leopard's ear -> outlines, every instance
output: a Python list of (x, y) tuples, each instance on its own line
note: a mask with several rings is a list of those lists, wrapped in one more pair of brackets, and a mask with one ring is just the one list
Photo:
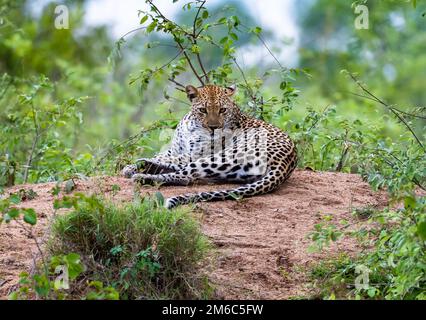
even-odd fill
[(225, 88), (225, 93), (230, 97), (234, 95), (237, 89), (235, 84), (230, 85)]
[(186, 86), (185, 90), (187, 94), (188, 99), (192, 102), (192, 101), (198, 97), (199, 93), (196, 87), (192, 86), (193, 85), (190, 85)]

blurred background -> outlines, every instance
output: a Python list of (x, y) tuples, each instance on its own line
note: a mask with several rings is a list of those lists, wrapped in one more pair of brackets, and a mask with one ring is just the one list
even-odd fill
[[(163, 76), (154, 77), (147, 87), (140, 85), (138, 75), (142, 69), (159, 67), (171, 59), (176, 52), (171, 38), (142, 30), (126, 34), (140, 26), (141, 16), (139, 12), (149, 8), (143, 1), (83, 0), (57, 2), (44, 0), (18, 1), (0, 0), (0, 104), (2, 184), (10, 183), (12, 169), (17, 181), (41, 181), (58, 179), (58, 172), (88, 172), (109, 150), (159, 120), (171, 120), (165, 125), (172, 131), (173, 125), (189, 108), (185, 95)], [(238, 15), (243, 25), (262, 28), (263, 43), (255, 36), (242, 32), (234, 42), (236, 60), (266, 99), (279, 95), (283, 88), (279, 76), (265, 77), (265, 73), (281, 67), (291, 70), (284, 86), (291, 85), (291, 95), (284, 108), (271, 108), (267, 120), (279, 125), (298, 140), (306, 156), (299, 165), (324, 170), (335, 170), (342, 158), (341, 149), (353, 139), (362, 144), (368, 135), (369, 141), (390, 145), (407, 141), (406, 132), (387, 109), (368, 99), (359, 97), (359, 88), (343, 70), (354, 73), (374, 94), (407, 113), (425, 107), (426, 53), (426, 6), (418, 0), (415, 8), (410, 1), (368, 1), (369, 29), (355, 29), (354, 1), (296, 0), (232, 1), (208, 0), (209, 19)], [(165, 15), (183, 25), (191, 25), (194, 11), (182, 10), (185, 1), (159, 0), (154, 1)], [(164, 130), (144, 137), (144, 142), (137, 144), (132, 155), (151, 155), (170, 138), (171, 132)], [(54, 25), (55, 7), (64, 3), (69, 9), (69, 29), (57, 30)], [(219, 67), (223, 63), (221, 55), (215, 48), (203, 48), (202, 55), (209, 70)], [(420, 139), (424, 139), (425, 118), (408, 118)], [(183, 84), (198, 84), (193, 74), (185, 71), (176, 78)], [(339, 170), (357, 172), (358, 168), (355, 159), (348, 159)], [(228, 80), (239, 83), (243, 81), (241, 74), (233, 70)], [(38, 133), (34, 139), (34, 112), (39, 112)], [(246, 108), (247, 100), (238, 96), (237, 100)], [(121, 50), (117, 50), (116, 42), (123, 36), (125, 41), (119, 43)], [(68, 112), (59, 111), (66, 103)]]

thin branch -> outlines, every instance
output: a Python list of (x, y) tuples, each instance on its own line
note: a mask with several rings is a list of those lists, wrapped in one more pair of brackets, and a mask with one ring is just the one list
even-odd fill
[(194, 19), (193, 26), (193, 37), (196, 38), (196, 23), (199, 15), (202, 9), (206, 2), (206, 0), (204, 0), (198, 8), (196, 15)]
[[(190, 58), (186, 52), (186, 47), (182, 47), (184, 46), (178, 41), (176, 34), (172, 32), (171, 33), (173, 36), (175, 41), (183, 53), (190, 67), (194, 74), (202, 85), (204, 86), (205, 84), (201, 77), (196, 70)], [(158, 8), (153, 2), (152, 0), (146, 0), (146, 1), (151, 7), (165, 22), (169, 22), (176, 26), (177, 27), (189, 38), (187, 39), (191, 39), (193, 35), (185, 30), (180, 26), (174, 22), (168, 19)]]
[[(273, 58), (279, 66), (282, 69), (286, 69), (286, 68), (282, 66), (282, 65), (278, 59), (274, 54), (267, 44), (266, 42), (260, 34), (256, 34), (256, 36), (269, 53)], [(243, 24), (240, 25), (248, 30), (250, 30), (251, 29)]]
[[(175, 88), (180, 91), (185, 92), (185, 86), (177, 81), (173, 78), (169, 77), (171, 78), (168, 78), (169, 81), (177, 85), (180, 88)], [(184, 89), (181, 89), (182, 88)]]
[(175, 39), (175, 40), (180, 48), (181, 48), (186, 59), (190, 67), (194, 74), (202, 85), (204, 86), (205, 84), (201, 77), (196, 70), (190, 58), (186, 52), (184, 47), (183, 47), (181, 43), (176, 40), (176, 36)]
[[(32, 229), (28, 229), (21, 221), (17, 220), (14, 221), (26, 232), (28, 237), (33, 240), (36, 246), (39, 255), (42, 261), (43, 266), (44, 268), (44, 272), (45, 274), (50, 288), (50, 280), (48, 276), (49, 274), (48, 269), (48, 265), (43, 252), (40, 244), (37, 239), (37, 237), (33, 234)], [(33, 261), (35, 267), (36, 265), (36, 257), (33, 257)]]
[(337, 165), (335, 171), (340, 172), (342, 171), (345, 160), (347, 155), (350, 148), (350, 144), (347, 143), (348, 131), (346, 128), (345, 137), (342, 144), (343, 144), (343, 150), (341, 156)]
[(165, 22), (169, 22), (176, 26), (179, 29), (186, 35), (187, 35), (188, 37), (193, 36), (189, 33), (179, 25), (176, 23), (167, 18), (158, 8), (153, 2), (152, 0), (146, 0), (146, 2), (148, 2), (151, 7)]
[[(244, 82), (245, 82), (247, 89), (249, 90), (250, 96), (256, 106), (257, 104), (257, 99), (253, 91), (253, 90), (248, 82), (247, 78), (242, 68), (239, 64), (237, 60), (234, 56), (230, 56), (231, 59), (241, 74), (242, 77)], [(212, 44), (220, 49), (221, 49), (220, 45), (219, 45), (213, 41), (211, 41)]]
[[(399, 112), (405, 115), (410, 117), (422, 119), (426, 120), (426, 116), (423, 116), (410, 113), (404, 111), (397, 108), (393, 106), (388, 106), (391, 108), (398, 112)], [(363, 95), (352, 92), (347, 92), (355, 96), (366, 99), (376, 102), (378, 101), (368, 96)]]
[[(196, 53), (196, 56), (199, 64), (202, 70), (203, 74), (202, 78), (203, 76), (208, 84), (210, 82), (209, 80), (208, 73), (207, 73), (205, 68), (202, 62), (201, 57), (199, 53)], [(194, 38), (194, 44), (197, 45), (197, 42)]]
[(375, 101), (380, 104), (384, 106), (394, 114), (404, 125), (411, 133), (421, 148), (426, 152), (426, 150), (423, 144), (417, 136), (413, 129), (412, 129), (403, 116), (398, 113), (393, 107), (389, 105), (380, 98), (375, 95), (364, 86), (352, 73), (348, 73), (352, 79), (364, 93), (365, 93)]
[[(197, 35), (196, 31), (196, 23), (198, 19), (198, 17), (202, 9), (206, 2), (206, 0), (203, 0), (197, 11), (196, 15), (194, 19), (193, 26), (192, 41), (194, 45), (197, 45), (197, 39), (201, 32)], [(202, 62), (201, 57), (199, 53), (196, 53), (197, 60), (200, 67), (203, 73), (203, 77), (204, 77), (207, 83), (210, 83), (209, 78), (203, 63)]]
[(13, 81), (12, 78), (11, 78), (8, 82), (6, 86), (3, 90), (3, 91), (0, 96), (0, 100), (2, 100), (6, 94), (10, 87)]
[(169, 100), (173, 100), (180, 103), (190, 106), (191, 106), (191, 104), (187, 102), (180, 99), (176, 98), (172, 96), (170, 96), (166, 99)]
[(417, 118), (421, 119), (426, 120), (426, 116), (423, 116), (410, 113), (404, 111), (399, 109), (392, 106), (392, 107), (394, 110), (403, 114), (410, 117)]
[(31, 103), (32, 108), (33, 120), (34, 127), (35, 133), (29, 155), (25, 166), (24, 177), (23, 176), (24, 183), (27, 183), (28, 179), (29, 170), (31, 166), (36, 146), (40, 137), (39, 126), (37, 120), (37, 115), (33, 103)]
[(127, 146), (129, 146), (135, 143), (134, 141), (138, 141), (141, 137), (153, 131), (164, 127), (161, 123), (157, 122), (154, 122), (150, 127), (146, 129), (142, 129), (141, 131), (136, 134), (135, 134), (124, 140), (118, 144), (107, 149), (103, 156), (99, 159), (95, 167), (96, 168), (98, 168), (104, 160), (108, 158), (113, 152), (119, 148)]
[(144, 26), (140, 27), (139, 27), (129, 31), (119, 38), (119, 39), (123, 39), (129, 35), (137, 31), (142, 30), (148, 28)]
[(166, 63), (165, 63), (160, 67), (155, 70), (155, 72), (159, 72), (158, 71), (163, 69), (169, 65), (175, 60), (183, 53), (186, 48), (187, 47), (181, 47), (181, 48), (177, 54)]

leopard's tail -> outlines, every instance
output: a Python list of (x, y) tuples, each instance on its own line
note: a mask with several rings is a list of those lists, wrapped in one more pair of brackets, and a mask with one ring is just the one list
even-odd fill
[(262, 178), (252, 183), (246, 184), (234, 189), (222, 190), (207, 192), (203, 192), (190, 194), (186, 194), (166, 199), (164, 206), (169, 209), (182, 205), (200, 202), (220, 201), (227, 200), (235, 200), (243, 198), (267, 193), (272, 191), (288, 179), (294, 169), (288, 171), (280, 177), (279, 174), (283, 174), (283, 171), (279, 172), (270, 169)]

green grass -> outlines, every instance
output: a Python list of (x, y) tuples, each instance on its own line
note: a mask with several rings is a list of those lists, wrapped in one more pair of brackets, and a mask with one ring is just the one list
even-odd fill
[[(118, 206), (94, 196), (83, 200), (73, 212), (57, 217), (52, 228), (52, 237), (49, 243), (50, 254), (57, 255), (66, 252), (74, 252), (80, 254), (86, 268), (82, 278), (100, 281), (106, 285), (114, 287), (119, 293), (121, 299), (201, 299), (210, 297), (211, 289), (205, 277), (198, 270), (209, 248), (209, 243), (200, 231), (199, 225), (195, 218), (185, 209), (169, 211), (162, 208), (155, 200), (145, 199), (141, 202)], [(74, 288), (77, 292), (84, 289), (83, 280), (81, 288)]]

